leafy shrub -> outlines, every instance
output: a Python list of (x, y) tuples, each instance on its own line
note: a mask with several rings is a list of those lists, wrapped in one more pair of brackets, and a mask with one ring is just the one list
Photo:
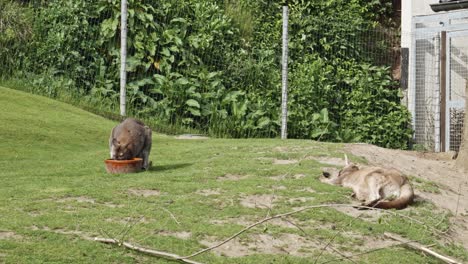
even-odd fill
[(388, 69), (364, 64), (360, 64), (355, 66), (352, 70), (345, 72), (348, 76), (344, 80), (346, 84), (352, 87), (344, 104), (345, 108), (342, 124), (344, 128), (352, 129), (363, 141), (389, 148), (399, 148), (406, 149), (411, 139), (412, 133), (410, 126), (410, 115), (408, 110), (404, 106), (400, 104), (401, 95), (392, 82), (389, 76)]
[(0, 65), (3, 65), (0, 69), (0, 78), (9, 76), (18, 71), (22, 71), (23, 63), (27, 53), (26, 44), (31, 40), (33, 33), (32, 28), (31, 30), (32, 13), (30, 9), (16, 2), (9, 0), (0, 0)]
[[(128, 0), (127, 114), (188, 129), (192, 129), (222, 137), (274, 137), (279, 135), (281, 94), (281, 1), (182, 0), (144, 1)], [(379, 56), (391, 49), (387, 42), (370, 42), (369, 38), (389, 8), (378, 0), (340, 0), (312, 1), (290, 0), (290, 25), (289, 66), (290, 70), (289, 137), (334, 141), (364, 141), (388, 147), (406, 148), (410, 137), (408, 110), (399, 104), (398, 91), (390, 78), (388, 69), (375, 65), (386, 65)], [(120, 34), (120, 0), (93, 1), (87, 0), (51, 0), (37, 2), (33, 9), (35, 14), (31, 35), (24, 39), (31, 40), (22, 48), (24, 56), (17, 61), (0, 53), (0, 60), (9, 59), (16, 72), (22, 67), (34, 77), (33, 84), (37, 92), (53, 97), (68, 93), (80, 100), (110, 111), (117, 111), (119, 98)], [(28, 29), (22, 22), (13, 27)], [(27, 21), (28, 16), (23, 16), (19, 21)], [(0, 45), (5, 42), (0, 35)]]
[(289, 120), (288, 126), (290, 130), (289, 134), (291, 137), (329, 140), (334, 141), (356, 141), (360, 140), (382, 146), (393, 148), (407, 148), (412, 134), (409, 128), (410, 116), (406, 108), (400, 104), (400, 95), (395, 83), (390, 78), (388, 68), (373, 66), (363, 63), (357, 63), (353, 60), (329, 62), (317, 56), (309, 56), (304, 64), (298, 64), (291, 77), (290, 83)]

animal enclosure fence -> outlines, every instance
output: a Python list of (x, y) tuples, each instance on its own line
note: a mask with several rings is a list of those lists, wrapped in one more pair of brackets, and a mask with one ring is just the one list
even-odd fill
[(409, 107), (413, 115), (413, 125), (416, 143), (423, 145), (425, 149), (436, 151), (458, 151), (461, 144), (463, 124), (465, 112), (465, 91), (467, 86), (468, 74), (467, 70), (468, 64), (468, 11), (460, 11), (451, 13), (414, 17), (413, 21), (413, 35), (410, 72)]
[[(128, 24), (128, 40), (126, 96), (127, 115), (155, 121), (155, 126), (162, 128), (167, 123), (173, 126), (161, 131), (171, 133), (173, 127), (189, 128), (188, 132), (199, 132), (222, 137), (278, 137), (280, 133), (281, 109), (281, 6), (252, 1), (180, 1), (175, 4), (163, 1), (129, 1)], [(350, 21), (348, 17), (330, 16), (325, 19), (310, 14), (311, 10), (297, 4), (296, 8), (291, 8), (289, 20), (288, 80), (289, 86), (288, 137), (347, 142), (358, 140), (389, 147), (406, 147), (405, 142), (398, 146), (401, 136), (390, 131), (394, 123), (389, 117), (402, 122), (398, 126), (406, 127), (407, 114), (393, 106), (398, 99), (399, 34), (391, 29), (363, 19)], [(120, 1), (53, 1), (31, 1), (32, 18), (25, 25), (26, 30), (33, 30), (34, 34), (20, 42), (15, 39), (0, 43), (0, 61), (9, 65), (0, 69), (0, 79), (17, 75), (32, 80), (35, 91), (53, 97), (70, 92), (82, 103), (101, 111), (119, 112), (120, 20)], [(391, 111), (397, 112), (402, 116), (390, 115)], [(366, 122), (366, 126), (355, 126)]]

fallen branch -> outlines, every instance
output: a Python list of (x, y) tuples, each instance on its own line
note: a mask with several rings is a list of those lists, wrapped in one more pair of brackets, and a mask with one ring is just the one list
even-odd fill
[(196, 264), (202, 264), (202, 263), (195, 261), (187, 259), (184, 259), (180, 256), (176, 254), (170, 253), (167, 252), (154, 250), (141, 247), (125, 242), (120, 242), (114, 239), (104, 238), (99, 238), (97, 237), (93, 239), (98, 242), (109, 244), (114, 244), (119, 246), (123, 246), (130, 249), (147, 254), (154, 256), (185, 263)]
[(426, 247), (422, 246), (417, 243), (403, 238), (397, 235), (385, 232), (384, 236), (400, 242), (404, 245), (406, 245), (411, 248), (419, 250), (431, 255), (432, 256), (437, 258), (442, 261), (446, 263), (453, 264), (461, 264), (460, 262), (439, 254), (431, 250)]
[[(322, 208), (345, 207), (351, 207), (359, 209), (364, 209), (375, 210), (380, 211), (387, 214), (395, 215), (409, 219), (418, 223), (424, 226), (428, 226), (418, 220), (402, 214), (388, 210), (382, 209), (366, 206), (362, 206), (346, 204), (323, 204), (319, 205), (308, 206), (289, 212), (268, 217), (265, 218), (248, 226), (221, 242), (210, 247), (203, 249), (192, 254), (180, 258), (183, 259), (188, 259), (196, 256), (219, 247), (223, 245), (247, 231), (261, 224), (274, 219), (281, 218), (295, 214), (312, 209)], [(441, 233), (440, 231), (430, 228), (436, 232)]]
[[(376, 210), (388, 214), (403, 217), (430, 228), (439, 234), (443, 234), (443, 233), (428, 226), (424, 223), (418, 220), (397, 212), (371, 207), (346, 204), (324, 204), (320, 205), (308, 206), (292, 211), (267, 217), (248, 226), (227, 238), (219, 243), (186, 256), (180, 256), (176, 254), (139, 247), (126, 242), (121, 242), (115, 239), (103, 238), (95, 238), (95, 241), (122, 246), (122, 245), (127, 248), (144, 253), (155, 256), (181, 262), (195, 264), (199, 264), (201, 263), (189, 259), (199, 255), (208, 251), (210, 251), (223, 245), (249, 230), (261, 224), (277, 218), (282, 218), (312, 209), (323, 208), (346, 207), (352, 207), (358, 209)], [(452, 264), (458, 264), (458, 262), (446, 262)], [(434, 252), (426, 248), (425, 249), (433, 253)], [(343, 256), (348, 259), (351, 257)]]

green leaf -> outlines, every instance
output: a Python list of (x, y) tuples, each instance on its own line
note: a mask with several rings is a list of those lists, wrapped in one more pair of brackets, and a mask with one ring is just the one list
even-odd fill
[(161, 54), (167, 57), (170, 57), (171, 56), (170, 52), (168, 48), (163, 48), (161, 52)]
[(190, 99), (186, 101), (186, 105), (190, 106), (191, 107), (200, 108), (200, 105), (198, 101), (197, 103), (197, 101), (193, 99)]
[(178, 79), (177, 79), (175, 83), (181, 85), (186, 85), (190, 82), (185, 78), (183, 77)]
[(195, 116), (201, 116), (200, 110), (198, 109), (193, 108), (189, 108), (190, 113)]
[(262, 117), (259, 121), (257, 126), (260, 128), (263, 128), (269, 125), (271, 122), (270, 118), (266, 117)]

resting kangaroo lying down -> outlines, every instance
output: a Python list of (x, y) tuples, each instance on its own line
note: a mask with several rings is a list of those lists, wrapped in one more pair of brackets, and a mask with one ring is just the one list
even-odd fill
[(351, 188), (355, 196), (358, 200), (363, 201), (363, 205), (383, 209), (402, 209), (412, 202), (414, 197), (414, 192), (406, 176), (396, 169), (389, 169), (378, 167), (372, 167), (360, 168), (354, 164), (348, 162), (347, 156), (345, 154), (345, 161), (346, 165), (343, 169), (339, 171), (338, 175), (333, 177), (327, 172), (323, 172), (323, 176), (327, 178), (326, 182), (336, 185)]

